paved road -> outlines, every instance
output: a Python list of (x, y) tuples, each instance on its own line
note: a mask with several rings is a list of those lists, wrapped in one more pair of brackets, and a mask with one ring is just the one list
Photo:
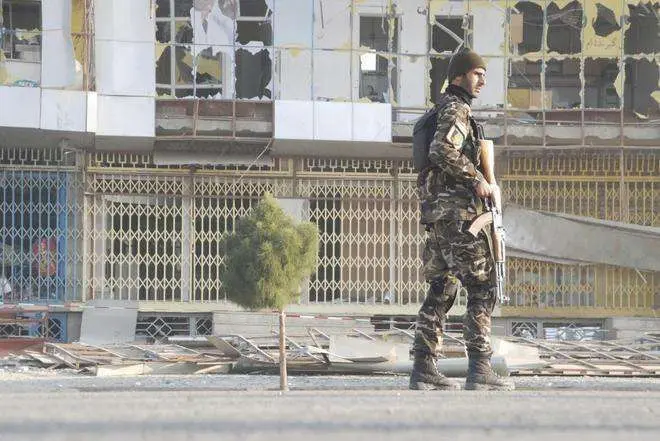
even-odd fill
[(503, 393), (461, 392), (416, 392), (405, 390), (406, 377), (290, 377), (291, 392), (283, 393), (274, 390), (278, 385), (278, 377), (256, 376), (206, 376), (201, 377), (143, 377), (127, 378), (61, 377), (0, 381), (0, 440), (68, 440), (161, 440), (323, 440), (344, 441), (436, 439), (469, 440), (510, 440), (515, 439), (554, 440), (660, 440), (660, 381), (638, 379), (518, 378), (519, 391)]

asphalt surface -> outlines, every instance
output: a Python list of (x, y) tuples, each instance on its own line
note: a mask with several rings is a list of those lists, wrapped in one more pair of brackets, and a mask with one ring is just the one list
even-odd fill
[(532, 439), (536, 440), (660, 440), (660, 379), (604, 378), (514, 377), (518, 390), (511, 392), (477, 392), (471, 391), (427, 392), (407, 391), (407, 377), (297, 376), (289, 378), (290, 392), (279, 392), (279, 377), (226, 375), (206, 376), (154, 376), (111, 378), (85, 377), (72, 374), (34, 375), (28, 371), (0, 374), (0, 440), (87, 440), (305, 440), (411, 440), (415, 439), (492, 440)]

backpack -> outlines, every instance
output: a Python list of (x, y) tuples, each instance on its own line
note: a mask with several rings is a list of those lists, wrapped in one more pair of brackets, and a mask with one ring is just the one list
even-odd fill
[(437, 122), (438, 106), (436, 105), (421, 116), (414, 125), (412, 138), (413, 148), (413, 164), (415, 172), (420, 172), (431, 164), (428, 158), (430, 145), (434, 137), (437, 126)]

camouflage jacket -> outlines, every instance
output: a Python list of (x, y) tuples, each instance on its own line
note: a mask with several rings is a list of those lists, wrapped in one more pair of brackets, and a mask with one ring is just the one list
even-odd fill
[(476, 134), (471, 119), (470, 105), (455, 94), (444, 92), (436, 104), (438, 111), (438, 120), (437, 129), (429, 149), (429, 160), (432, 165), (421, 172), (418, 181), (418, 190), (421, 206), (421, 223), (429, 224), (441, 219), (470, 220), (483, 211), (481, 200), (474, 193), (475, 185), (484, 178), (479, 169), (479, 145), (476, 141)]

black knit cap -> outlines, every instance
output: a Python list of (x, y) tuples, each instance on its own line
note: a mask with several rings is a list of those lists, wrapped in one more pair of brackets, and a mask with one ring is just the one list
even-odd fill
[(447, 81), (450, 82), (455, 78), (468, 72), (473, 69), (480, 67), (486, 70), (486, 64), (482, 57), (475, 52), (466, 48), (462, 48), (457, 54), (455, 54), (450, 62), (448, 69)]

